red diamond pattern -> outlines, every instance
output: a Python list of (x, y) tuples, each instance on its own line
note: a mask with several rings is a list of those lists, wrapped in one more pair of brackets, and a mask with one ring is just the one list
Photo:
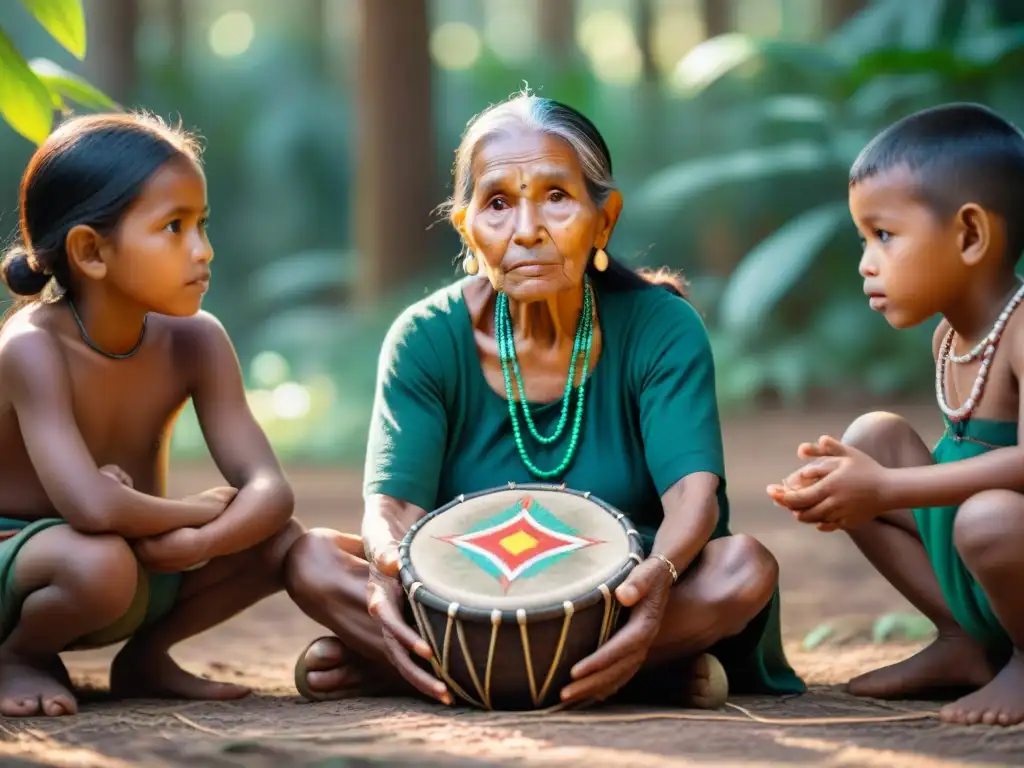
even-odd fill
[(555, 531), (540, 523), (530, 514), (531, 499), (527, 497), (520, 502), (521, 511), (511, 518), (492, 527), (472, 533), (440, 537), (445, 541), (467, 551), (484, 557), (501, 572), (500, 582), (506, 586), (526, 570), (548, 559), (596, 544), (601, 542), (589, 538)]

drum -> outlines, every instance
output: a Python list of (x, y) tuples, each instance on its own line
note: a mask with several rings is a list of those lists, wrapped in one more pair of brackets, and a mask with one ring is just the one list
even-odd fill
[(487, 710), (537, 710), (559, 703), (561, 689), (571, 681), (571, 668), (606, 642), (625, 620), (613, 592), (644, 556), (640, 536), (626, 516), (590, 494), (548, 484), (510, 485), (460, 497), (416, 521), (400, 544), (400, 579), (408, 599), (407, 618), (433, 650), (432, 672), (463, 702)]

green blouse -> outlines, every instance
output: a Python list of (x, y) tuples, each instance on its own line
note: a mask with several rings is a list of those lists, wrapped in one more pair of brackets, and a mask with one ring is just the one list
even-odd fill
[[(719, 475), (719, 521), (713, 538), (730, 535), (723, 450), (710, 341), (703, 322), (691, 304), (657, 285), (624, 292), (604, 290), (595, 280), (594, 287), (603, 348), (588, 383), (582, 432), (575, 459), (560, 481), (575, 489), (588, 491), (628, 515), (641, 533), (648, 553), (663, 516), (660, 496), (681, 478), (702, 470)], [(456, 497), (506, 484), (537, 482), (524, 466), (515, 446), (506, 400), (490, 387), (483, 375), (463, 286), (472, 276), (440, 290), (409, 307), (393, 324), (382, 347), (366, 458), (364, 493), (388, 495), (431, 511)], [(758, 670), (751, 688), (768, 692), (793, 693), (804, 689), (782, 655), (777, 594), (757, 629), (753, 652)], [(533, 462), (546, 470), (562, 461), (567, 439), (544, 447), (523, 432)], [(560, 415), (561, 401), (529, 404), (540, 433), (550, 434)]]

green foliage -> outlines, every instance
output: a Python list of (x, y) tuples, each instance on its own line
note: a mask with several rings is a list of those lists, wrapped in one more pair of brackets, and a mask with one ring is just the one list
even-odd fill
[(828, 203), (805, 212), (787, 222), (753, 249), (733, 274), (721, 298), (719, 321), (726, 332), (747, 333), (767, 321), (770, 311), (807, 269), (824, 245), (832, 239), (847, 216), (846, 204), (841, 203)]
[(931, 620), (919, 613), (890, 613), (882, 616), (875, 622), (872, 631), (872, 641), (877, 644), (896, 641), (901, 641), (919, 642), (933, 638), (936, 633), (936, 627)]
[[(716, 352), (720, 399), (726, 409), (768, 394), (795, 406), (814, 393), (889, 395), (930, 383), (928, 327), (896, 333), (867, 308), (856, 273), (859, 250), (845, 207), (847, 168), (874, 132), (911, 109), (953, 99), (984, 100), (1017, 120), (1024, 115), (1017, 85), (1024, 62), (1024, 17), (1014, 0), (876, 0), (848, 24), (817, 44), (757, 40), (733, 34), (703, 44), (687, 59), (665, 91), (601, 84), (586, 67), (534, 60), (511, 66), (486, 50), (475, 68), (462, 72), (435, 71), (433, 112), (438, 148), (436, 202), (445, 198), (453, 151), (470, 116), (528, 83), (537, 91), (572, 104), (593, 118), (609, 143), (626, 204), (610, 249), (624, 261), (682, 269), (693, 281), (693, 301), (707, 318)], [(355, 290), (358, 262), (351, 219), (359, 193), (354, 171), (352, 94), (346, 54), (321, 69), (307, 53), (308, 41), (259, 20), (260, 33), (242, 61), (207, 55), (201, 46), (191, 46), (184, 67), (159, 53), (160, 45), (141, 46), (135, 102), (198, 130), (205, 139), (215, 277), (206, 305), (223, 320), (237, 345), (254, 409), (284, 458), (361, 461), (381, 340), (392, 320), (409, 303), (455, 277), (456, 240), (443, 223), (434, 246), (416, 257), (429, 268), (424, 276), (394, 275), (394, 290), (368, 307)], [(93, 110), (117, 106), (70, 71), (85, 49), (70, 0), (23, 3), (67, 52), (35, 48), (50, 60), (24, 60), (8, 39), (29, 40), (13, 19), (0, 43), (0, 111), (21, 134), (39, 142), (50, 130), (53, 114), (74, 104)], [(195, 415), (187, 410), (174, 440), (178, 454), (205, 454)], [(0, 173), (21, 173), (30, 143), (9, 141), (0, 146)], [(404, 215), (401, 179), (385, 179), (394, 188), (396, 216)], [(8, 196), (0, 210), (14, 209)]]
[(29, 62), (30, 69), (48, 90), (55, 107), (62, 112), (69, 111), (71, 102), (86, 108), (96, 110), (119, 110), (118, 104), (79, 76), (46, 59), (36, 58)]
[(49, 133), (54, 109), (53, 99), (48, 88), (32, 71), (7, 36), (0, 29), (0, 112), (8, 123), (19, 133), (33, 142), (41, 143)]
[(802, 642), (802, 649), (806, 651), (815, 650), (834, 634), (834, 628), (827, 623), (819, 625), (813, 629), (807, 634)]
[[(989, 104), (1013, 119), (1022, 112), (1014, 85), (1024, 73), (1024, 26), (1001, 24), (1007, 6), (998, 2), (957, 0), (876, 0), (819, 45), (759, 40), (732, 34), (703, 43), (679, 64), (672, 83), (691, 120), (715, 121), (728, 128), (709, 138), (707, 154), (668, 165), (643, 182), (630, 199), (642, 212), (643, 225), (660, 240), (690, 239), (726, 208), (741, 226), (730, 231), (733, 242), (748, 242), (734, 269), (727, 269), (708, 313), (718, 344), (722, 396), (730, 405), (769, 390), (791, 404), (816, 389), (892, 394), (925, 385), (932, 376), (926, 358), (911, 352), (927, 340), (930, 328), (899, 333), (872, 322), (855, 269), (859, 255), (846, 208), (846, 171), (864, 145), (883, 127), (911, 111), (947, 101), (970, 100)], [(704, 259), (714, 265), (715, 253)]]
[(22, 3), (51, 36), (78, 59), (83, 60), (85, 56), (87, 43), (84, 13), (81, 0), (21, 0)]
[[(91, 109), (117, 109), (117, 104), (81, 78), (67, 71), (52, 61), (37, 58), (28, 63), (4, 31), (0, 28), (0, 113), (16, 132), (36, 144), (42, 143), (51, 132), (55, 111), (68, 111), (70, 101)], [(86, 48), (85, 20), (81, 0), (22, 0), (22, 4), (56, 41), (79, 60), (84, 59)]]
[[(859, 16), (819, 45), (767, 42), (731, 35), (699, 47), (674, 84), (676, 94), (660, 100), (655, 144), (636, 149), (638, 125), (652, 118), (641, 109), (622, 109), (634, 91), (608, 89), (579, 67), (539, 80), (542, 64), (510, 66), (487, 54), (472, 72), (437, 73), (434, 108), (438, 147), (438, 198), (441, 202), (453, 151), (469, 117), (528, 81), (535, 89), (578, 106), (600, 126), (614, 157), (626, 205), (612, 244), (615, 255), (630, 262), (677, 267), (695, 279), (693, 299), (707, 318), (716, 352), (720, 399), (727, 410), (768, 394), (792, 406), (819, 392), (836, 399), (858, 394), (890, 395), (929, 383), (929, 327), (896, 333), (867, 308), (856, 273), (857, 242), (845, 205), (848, 165), (877, 129), (912, 108), (955, 97), (984, 98), (1019, 69), (1016, 32), (953, 3), (929, 0), (917, 16), (908, 15), (899, 0), (874, 2)], [(438, 266), (424, 279), (395, 274), (394, 291), (371, 306), (359, 305), (356, 293), (357, 263), (349, 214), (358, 193), (347, 143), (352, 110), (348, 94), (286, 46), (251, 58), (243, 72), (211, 60), (200, 80), (173, 81), (151, 70), (140, 80), (161, 85), (142, 100), (158, 111), (178, 111), (208, 139), (206, 157), (218, 259), (210, 304), (235, 337), (260, 419), (284, 457), (361, 461), (381, 341), (392, 320), (407, 304), (458, 275), (451, 266), (457, 247), (452, 237), (420, 259)], [(275, 389), (290, 382), (318, 391), (300, 417), (272, 404)], [(287, 382), (261, 383), (252, 366), (268, 352), (287, 360)], [(183, 453), (202, 450), (197, 426), (186, 413), (176, 446)], [(283, 98), (268, 103), (263, 94), (276, 82)]]

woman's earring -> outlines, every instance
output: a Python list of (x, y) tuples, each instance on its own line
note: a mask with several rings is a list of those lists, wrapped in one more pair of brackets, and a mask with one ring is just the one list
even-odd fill
[(479, 271), (479, 263), (474, 252), (469, 252), (463, 260), (463, 270), (469, 275), (476, 275)]
[(593, 258), (593, 262), (595, 269), (599, 272), (604, 272), (608, 267), (609, 263), (609, 259), (606, 252), (603, 248), (597, 250)]

